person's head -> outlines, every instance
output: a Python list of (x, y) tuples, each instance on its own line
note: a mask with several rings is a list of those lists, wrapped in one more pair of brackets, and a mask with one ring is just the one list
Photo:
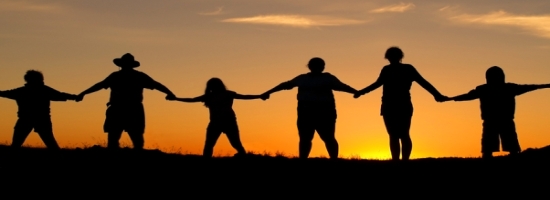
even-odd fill
[(388, 48), (385, 54), (385, 59), (386, 59), (392, 63), (396, 63), (401, 62), (402, 58), (403, 60), (404, 55), (403, 51), (398, 47), (394, 47), (396, 46)]
[[(207, 81), (205, 92), (205, 96), (207, 96), (213, 93), (217, 93), (222, 92), (227, 90), (226, 86), (224, 84), (221, 79), (215, 77), (213, 78), (212, 78)], [(207, 107), (209, 107), (210, 102), (209, 101), (205, 101), (204, 104)]]
[(133, 55), (129, 53), (127, 53), (122, 56), (123, 57), (117, 58), (116, 58), (113, 60), (114, 64), (118, 66), (122, 69), (124, 70), (128, 69), (132, 69), (140, 66), (140, 62), (139, 62), (135, 60)]
[(500, 84), (505, 83), (505, 76), (504, 72), (501, 68), (497, 66), (492, 66), (494, 67), (490, 67), (486, 72), (486, 78), (487, 84)]
[(325, 63), (324, 60), (318, 57), (315, 57), (311, 59), (310, 60), (308, 63), (308, 67), (312, 73), (321, 73), (323, 72), (325, 67)]
[(44, 79), (43, 75), (40, 71), (34, 70), (28, 70), (24, 76), (24, 80), (29, 84), (34, 84), (32, 85), (40, 84), (44, 84)]
[(221, 79), (215, 77), (208, 80), (205, 91), (205, 94), (212, 93), (214, 92), (215, 93), (219, 92), (224, 91), (226, 90), (226, 86), (224, 84)]

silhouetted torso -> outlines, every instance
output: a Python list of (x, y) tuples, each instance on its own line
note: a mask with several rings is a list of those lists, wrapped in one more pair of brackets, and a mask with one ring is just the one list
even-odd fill
[(121, 104), (132, 104), (136, 103), (140, 104), (143, 100), (143, 88), (153, 89), (156, 82), (150, 77), (146, 74), (142, 72), (134, 70), (120, 70), (109, 75), (105, 80), (101, 82), (102, 87), (106, 89), (109, 88), (111, 89), (110, 100), (110, 104), (114, 105)]
[(208, 102), (208, 106), (210, 115), (210, 121), (215, 121), (236, 120), (236, 116), (234, 111), (232, 108), (233, 102), (235, 98), (236, 94), (235, 92), (228, 90), (227, 91), (218, 93), (212, 93), (207, 95), (203, 95), (201, 98), (204, 102)]
[(294, 84), (297, 85), (298, 89), (297, 99), (299, 104), (302, 103), (317, 103), (334, 105), (335, 101), (333, 93), (333, 89), (335, 84), (339, 83), (338, 79), (330, 73), (319, 73), (321, 74), (306, 73), (298, 76), (290, 81)]
[(470, 91), (470, 94), (477, 96), (480, 100), (481, 115), (483, 120), (493, 120), (506, 119), (504, 120), (514, 119), (515, 111), (515, 96), (522, 94), (530, 90), (531, 88), (516, 84), (512, 83), (506, 83), (504, 84), (491, 85), (487, 84), (481, 85)]
[(383, 85), (383, 91), (382, 102), (385, 103), (401, 102), (405, 103), (410, 102), (411, 97), (410, 94), (410, 89), (413, 81), (417, 80), (419, 74), (413, 66), (409, 64), (392, 64), (384, 67), (380, 75)]
[(26, 84), (25, 86), (11, 90), (5, 91), (3, 95), (8, 98), (16, 100), (18, 107), (18, 118), (37, 118), (50, 117), (50, 101), (65, 101), (73, 96), (70, 94), (60, 92), (48, 86), (44, 85), (34, 85)]

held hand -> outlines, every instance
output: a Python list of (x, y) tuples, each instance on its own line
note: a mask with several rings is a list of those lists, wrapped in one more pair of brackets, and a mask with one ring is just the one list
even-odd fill
[(270, 94), (265, 93), (261, 95), (261, 99), (265, 101), (266, 100), (270, 98)]
[(85, 95), (80, 94), (78, 95), (76, 95), (75, 100), (77, 102), (79, 102), (83, 100), (84, 96)]
[(361, 92), (357, 92), (354, 94), (354, 98), (358, 98), (363, 95)]
[(446, 96), (442, 95), (437, 97), (434, 99), (438, 102), (443, 102), (451, 100), (452, 99)]
[(177, 97), (173, 94), (168, 94), (165, 99), (168, 100), (176, 100)]

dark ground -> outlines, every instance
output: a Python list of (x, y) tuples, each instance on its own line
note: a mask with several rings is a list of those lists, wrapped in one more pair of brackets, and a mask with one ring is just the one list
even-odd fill
[(492, 199), (498, 196), (526, 199), (537, 198), (548, 199), (550, 195), (550, 146), (539, 149), (528, 149), (516, 157), (498, 157), (491, 161), (456, 158), (419, 159), (404, 163), (370, 160), (344, 160), (310, 159), (305, 161), (280, 157), (252, 156), (248, 158), (217, 158), (208, 160), (195, 156), (168, 154), (153, 150), (138, 152), (127, 149), (114, 152), (99, 148), (64, 150), (55, 152), (34, 148), (25, 148), (17, 151), (0, 145), (0, 170), (4, 184), (0, 188), (3, 194), (13, 193), (26, 197), (41, 195), (72, 198), (103, 197), (120, 194), (128, 198), (180, 198), (203, 199), (211, 197), (250, 197), (254, 199), (266, 199), (321, 196), (325, 198), (352, 199), (361, 198), (382, 199), (412, 195), (421, 197), (446, 198), (463, 196), (472, 198), (483, 197)]

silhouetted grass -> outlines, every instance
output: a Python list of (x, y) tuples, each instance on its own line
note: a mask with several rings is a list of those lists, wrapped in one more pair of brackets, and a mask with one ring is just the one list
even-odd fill
[[(492, 162), (476, 158), (433, 158), (415, 159), (408, 162), (396, 162), (381, 160), (368, 160), (351, 157), (346, 159), (332, 160), (321, 158), (302, 160), (286, 156), (282, 153), (254, 152), (247, 158), (220, 157), (205, 159), (198, 155), (184, 155), (177, 153), (167, 153), (157, 150), (135, 151), (129, 148), (124, 148), (117, 151), (110, 151), (100, 146), (49, 151), (41, 148), (24, 148), (16, 150), (3, 145), (0, 149), (0, 171), (4, 174), (2, 181), (10, 184), (2, 188), (15, 188), (17, 182), (22, 187), (28, 188), (32, 185), (40, 187), (47, 186), (56, 187), (64, 190), (79, 191), (81, 195), (90, 192), (97, 194), (107, 195), (108, 191), (115, 193), (125, 191), (129, 193), (121, 195), (139, 196), (143, 192), (154, 192), (158, 195), (171, 194), (184, 198), (191, 194), (215, 195), (227, 190), (256, 199), (262, 199), (278, 194), (294, 195), (310, 193), (322, 196), (326, 193), (338, 193), (353, 198), (358, 194), (370, 196), (378, 193), (388, 195), (385, 191), (393, 188), (395, 193), (404, 193), (405, 189), (412, 191), (421, 192), (437, 197), (437, 192), (455, 193), (478, 192), (489, 194), (496, 186), (501, 191), (508, 187), (513, 187), (508, 192), (518, 192), (542, 186), (550, 173), (550, 146), (539, 149), (528, 149), (516, 157), (496, 157)], [(255, 196), (252, 192), (262, 192)]]

